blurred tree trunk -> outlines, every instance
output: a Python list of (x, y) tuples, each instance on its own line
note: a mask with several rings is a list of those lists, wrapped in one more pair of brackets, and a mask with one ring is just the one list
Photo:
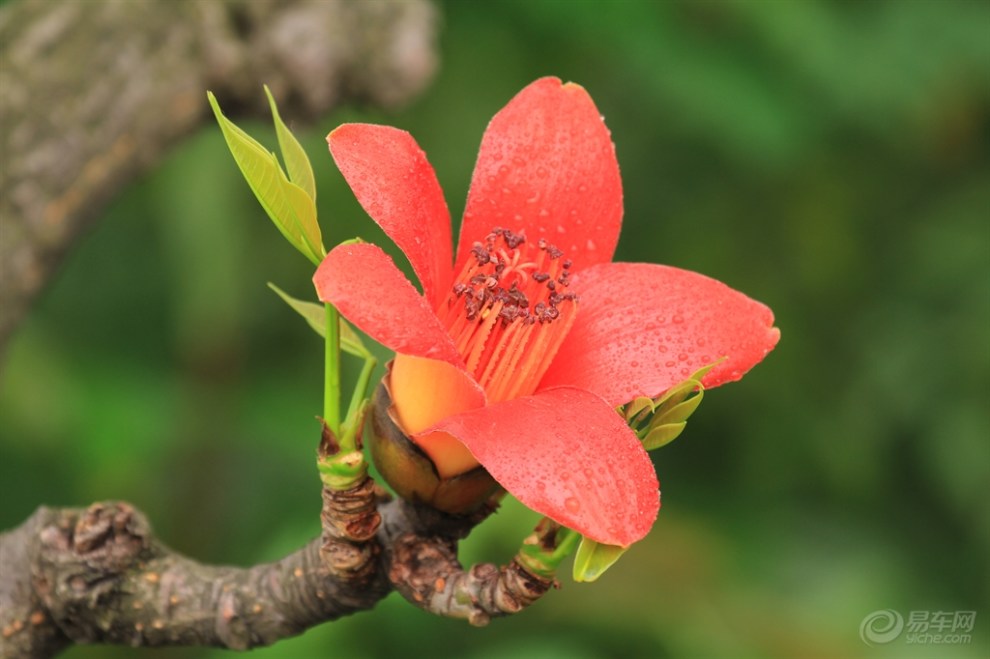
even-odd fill
[(55, 1), (19, 0), (0, 8), (0, 288), (0, 355), (16, 327), (54, 273), (68, 250), (125, 186), (154, 167), (173, 146), (210, 118), (204, 92), (213, 89), (228, 115), (268, 112), (260, 86), (266, 82), (282, 106), (283, 115), (308, 118), (320, 116), (345, 99), (389, 106), (404, 102), (425, 85), (435, 68), (436, 13), (427, 0), (285, 0), (218, 0), (187, 2), (144, 0)]

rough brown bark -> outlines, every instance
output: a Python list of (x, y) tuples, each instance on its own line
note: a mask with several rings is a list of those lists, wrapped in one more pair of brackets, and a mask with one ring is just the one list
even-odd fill
[[(97, 503), (84, 510), (40, 508), (21, 526), (0, 535), (0, 658), (49, 658), (75, 642), (148, 646), (191, 645), (249, 649), (298, 634), (314, 625), (372, 607), (393, 588), (418, 607), (434, 614), (464, 619), (477, 626), (521, 610), (550, 590), (554, 580), (528, 571), (518, 557), (505, 568), (483, 563), (464, 571), (456, 557), (458, 540), (496, 509), (493, 502), (471, 516), (452, 517), (399, 500), (389, 500), (368, 480), (340, 498), (324, 492), (324, 535), (277, 562), (244, 568), (203, 565), (174, 552), (155, 538), (144, 516), (127, 503)], [(354, 502), (374, 501), (381, 522), (373, 536), (345, 531), (355, 512)], [(327, 553), (328, 536), (339, 546)]]
[(267, 113), (260, 85), (267, 83), (282, 107), (284, 117), (318, 117), (343, 100), (364, 100), (387, 107), (401, 102), (423, 87), (435, 68), (436, 11), (424, 0), (208, 0), (192, 2), (165, 2), (153, 0), (18, 0), (0, 7), (0, 344), (0, 353), (30, 304), (50, 278), (66, 250), (123, 187), (159, 162), (168, 149), (209, 118), (204, 90), (213, 89), (228, 114)]
[(382, 578), (371, 588), (366, 584), (350, 585), (332, 577), (321, 561), (316, 540), (279, 561), (245, 569), (202, 565), (174, 552), (155, 539), (145, 518), (126, 503), (103, 503), (84, 510), (40, 508), (24, 525), (0, 537), (4, 582), (17, 580), (13, 591), (0, 586), (0, 657), (51, 657), (72, 643), (100, 643), (148, 646), (197, 645), (247, 649), (300, 633), (309, 627), (372, 606), (389, 590)]

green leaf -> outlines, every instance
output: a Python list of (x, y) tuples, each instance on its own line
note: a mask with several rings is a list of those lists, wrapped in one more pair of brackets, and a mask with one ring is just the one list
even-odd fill
[(699, 380), (689, 379), (673, 387), (656, 400), (655, 407), (656, 414), (661, 414), (684, 401), (690, 394), (702, 386)]
[(309, 158), (298, 141), (282, 120), (278, 111), (276, 103), (266, 84), (264, 90), (268, 98), (283, 160), (290, 181), (302, 188), (315, 204), (316, 198), (315, 179)]
[(651, 426), (642, 441), (645, 449), (649, 451), (664, 446), (677, 438), (686, 426), (686, 421), (680, 422), (670, 423)]
[(596, 580), (621, 557), (627, 548), (597, 542), (583, 536), (575, 556), (572, 575), (576, 582), (592, 582)]
[(315, 203), (303, 188), (289, 181), (274, 155), (223, 115), (214, 95), (208, 91), (209, 101), (226, 140), (228, 147), (252, 191), (276, 226), (289, 242), (315, 264), (319, 264), (324, 252), (316, 215)]
[(704, 395), (704, 389), (699, 389), (695, 395), (680, 402), (657, 414), (654, 418), (654, 423), (661, 424), (672, 423), (686, 421), (697, 408), (700, 404)]
[[(277, 294), (294, 310), (302, 316), (316, 333), (325, 338), (326, 330), (326, 313), (324, 305), (312, 302), (300, 300), (289, 295), (269, 281), (268, 286)], [(369, 357), (370, 353), (357, 333), (346, 321), (340, 319), (340, 333), (341, 349), (355, 356), (362, 357)]]
[(318, 265), (321, 261), (326, 252), (322, 245), (322, 239), (319, 225), (317, 221), (315, 202), (304, 189), (289, 180), (283, 170), (278, 165), (277, 159), (274, 154), (270, 155), (277, 168), (281, 187), (289, 205), (289, 216), (296, 224), (299, 230), (301, 239), (307, 251), (303, 253), (315, 255), (314, 263)]

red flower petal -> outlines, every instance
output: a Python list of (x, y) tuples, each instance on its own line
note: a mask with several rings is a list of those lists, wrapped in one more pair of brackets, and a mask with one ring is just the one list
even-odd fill
[(331, 132), (327, 138), (332, 156), (361, 205), (392, 239), (408, 258), (423, 287), (424, 295), (436, 309), (450, 286), (452, 260), (450, 218), (444, 197), (433, 169), (422, 151), (409, 133), (391, 127), (366, 124), (345, 124)]
[(527, 506), (597, 541), (615, 545), (628, 546), (645, 536), (655, 520), (659, 507), (658, 483), (653, 466), (640, 442), (615, 411), (597, 396), (575, 388), (558, 388), (463, 413), (444, 420), (435, 428), (454, 435), (467, 446), (478, 460), (503, 487)]
[(467, 258), (474, 241), (481, 241), (496, 225), (524, 233), (531, 241), (543, 237), (564, 251), (576, 268), (611, 260), (618, 239), (622, 214), (622, 189), (614, 147), (600, 113), (585, 90), (574, 83), (563, 84), (557, 78), (543, 78), (529, 85), (511, 100), (492, 120), (485, 133), (474, 172), (458, 245), (457, 272)]
[(539, 387), (569, 385), (592, 391), (612, 405), (624, 404), (639, 396), (656, 396), (686, 378), (696, 370), (723, 357), (728, 357), (703, 378), (706, 388), (739, 379), (774, 347), (780, 337), (770, 309), (720, 282), (696, 273), (662, 265), (616, 263), (599, 265), (575, 275), (572, 287), (580, 296), (578, 317)]
[(334, 248), (324, 259), (313, 278), (319, 298), (336, 306), (342, 315), (378, 342), (399, 353), (447, 361), (463, 370), (463, 362), (452, 341), (424, 297), (420, 295), (387, 255), (377, 246), (370, 244), (345, 244)]

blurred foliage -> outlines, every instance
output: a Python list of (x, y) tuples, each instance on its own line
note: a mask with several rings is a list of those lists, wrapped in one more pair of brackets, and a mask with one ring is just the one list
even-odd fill
[[(359, 120), (397, 125), (413, 132), (436, 168), (454, 217), (461, 214), (480, 135), (492, 114), (529, 81), (548, 73), (579, 82), (590, 91), (613, 131), (625, 184), (626, 220), (617, 258), (667, 263), (711, 274), (773, 307), (784, 337), (776, 351), (741, 383), (710, 392), (682, 439), (655, 454), (666, 503), (653, 533), (595, 585), (569, 583), (524, 614), (481, 630), (430, 617), (392, 596), (374, 611), (329, 624), (252, 657), (458, 656), (479, 659), (638, 657), (987, 657), (990, 632), (990, 450), (990, 12), (986, 3), (944, 0), (853, 2), (606, 2), (512, 0), (495, 3), (447, 1), (440, 76), (425, 96), (399, 115), (348, 107), (298, 135), (314, 163), (326, 244), (355, 236), (386, 244), (353, 199), (327, 154), (322, 137), (340, 122)], [(271, 280), (294, 296), (309, 297), (311, 269), (275, 232), (240, 177), (214, 125), (123, 196), (75, 253), (10, 348), (0, 391), (0, 526), (15, 526), (39, 504), (80, 505), (104, 498), (128, 499), (147, 511), (164, 540), (198, 559), (244, 564), (276, 558), (318, 532), (319, 483), (314, 466), (322, 364), (320, 341), (264, 284)], [(977, 610), (971, 645), (866, 647), (857, 635), (865, 614), (883, 610)], [(535, 518), (513, 503), (470, 538), (465, 559), (506, 560)], [(67, 657), (227, 657), (222, 651), (76, 648)], [(243, 126), (272, 148), (277, 143), (269, 123)]]

